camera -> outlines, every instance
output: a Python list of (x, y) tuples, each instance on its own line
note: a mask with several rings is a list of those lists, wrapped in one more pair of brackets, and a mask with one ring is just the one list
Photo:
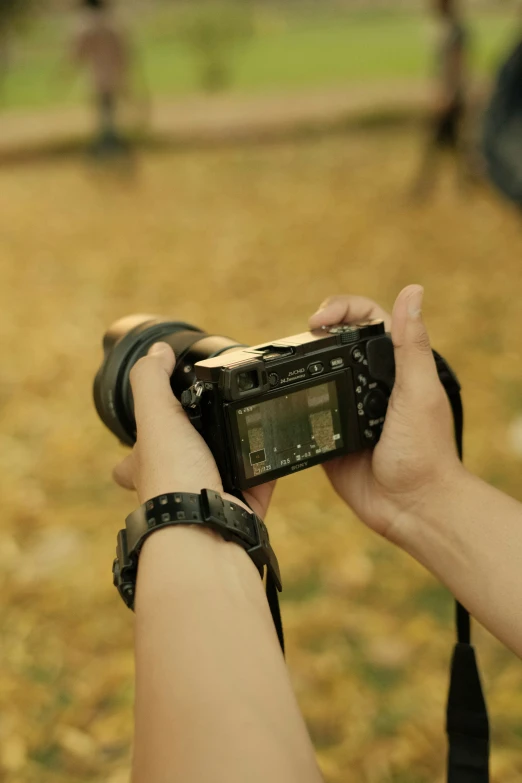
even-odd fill
[(226, 337), (210, 335), (186, 323), (166, 321), (150, 316), (131, 316), (115, 323), (103, 338), (104, 360), (94, 382), (94, 400), (100, 418), (122, 443), (132, 446), (137, 438), (129, 376), (132, 367), (157, 340), (169, 343), (176, 353), (176, 364), (171, 380), (172, 391), (181, 402), (195, 428), (201, 433), (214, 456), (226, 491), (237, 492), (338, 457), (374, 446), (380, 437), (395, 376), (393, 346), (381, 320), (352, 326), (342, 325), (305, 333), (252, 347), (248, 347)]

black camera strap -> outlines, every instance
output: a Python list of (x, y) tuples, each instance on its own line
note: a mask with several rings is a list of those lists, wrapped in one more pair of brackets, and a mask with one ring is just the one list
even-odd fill
[(284, 634), (281, 615), (278, 590), (276, 584), (270, 571), (267, 571), (266, 582), (266, 593), (268, 602), (275, 628), (282, 651), (284, 656), (285, 650)]
[(482, 689), (479, 671), (474, 649), (470, 642), (470, 616), (466, 609), (456, 602), (456, 615), (458, 642), (455, 646), (451, 666), (450, 688), (448, 697), (446, 726), (449, 743), (448, 768), (448, 783), (489, 783), (489, 726), (487, 709)]
[[(456, 605), (456, 621), (457, 639), (451, 663), (450, 685), (447, 704), (446, 729), (449, 744), (448, 761), (448, 783), (489, 783), (489, 756), (490, 752), (488, 712), (482, 688), (478, 665), (474, 649), (471, 643), (471, 619), (468, 611), (457, 600)], [(455, 435), (459, 458), (463, 460), (463, 437), (464, 419), (460, 384), (447, 363), (434, 351), (439, 376), (450, 402), (454, 419)]]
[[(283, 655), (285, 654), (285, 649), (284, 634), (279, 599), (279, 590), (275, 579), (272, 570), (268, 568), (266, 570), (266, 581), (265, 586), (267, 599), (274, 625), (278, 639)], [(248, 506), (248, 502), (243, 493), (239, 490), (234, 490), (232, 494)]]

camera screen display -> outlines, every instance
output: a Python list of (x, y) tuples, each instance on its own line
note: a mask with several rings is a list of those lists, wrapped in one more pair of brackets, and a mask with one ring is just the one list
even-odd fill
[(295, 464), (317, 455), (337, 450), (343, 447), (341, 420), (339, 411), (337, 386), (335, 381), (331, 381), (256, 404), (238, 409), (236, 414), (246, 480)]

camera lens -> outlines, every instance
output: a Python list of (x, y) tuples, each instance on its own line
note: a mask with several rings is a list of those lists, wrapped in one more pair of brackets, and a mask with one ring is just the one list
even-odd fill
[(96, 409), (102, 421), (122, 443), (133, 445), (136, 439), (136, 428), (130, 378), (130, 372), (135, 363), (144, 355), (155, 342), (161, 341), (170, 344), (176, 354), (176, 365), (170, 382), (176, 398), (180, 398), (183, 391), (191, 386), (195, 379), (194, 364), (241, 346), (237, 342), (221, 336), (211, 336), (194, 326), (185, 323), (163, 320), (154, 316), (140, 315), (122, 318), (110, 327), (103, 340), (104, 359), (95, 379), (93, 392)]
[(237, 384), (238, 388), (241, 392), (245, 392), (250, 391), (259, 387), (258, 373), (254, 370), (255, 371), (243, 372), (238, 374), (237, 379)]

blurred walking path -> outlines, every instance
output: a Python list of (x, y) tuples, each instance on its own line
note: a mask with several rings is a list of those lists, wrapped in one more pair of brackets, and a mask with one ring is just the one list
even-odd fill
[[(245, 96), (234, 94), (183, 97), (175, 101), (158, 100), (151, 109), (148, 131), (151, 135), (177, 142), (204, 142), (311, 130), (336, 125), (354, 118), (392, 113), (397, 115), (419, 111), (425, 106), (429, 93), (423, 82), (408, 82), (359, 85), (312, 91)], [(0, 114), (0, 156), (4, 159), (24, 153), (68, 146), (81, 141), (89, 134), (93, 120), (88, 106), (50, 110), (42, 112), (12, 111)]]

